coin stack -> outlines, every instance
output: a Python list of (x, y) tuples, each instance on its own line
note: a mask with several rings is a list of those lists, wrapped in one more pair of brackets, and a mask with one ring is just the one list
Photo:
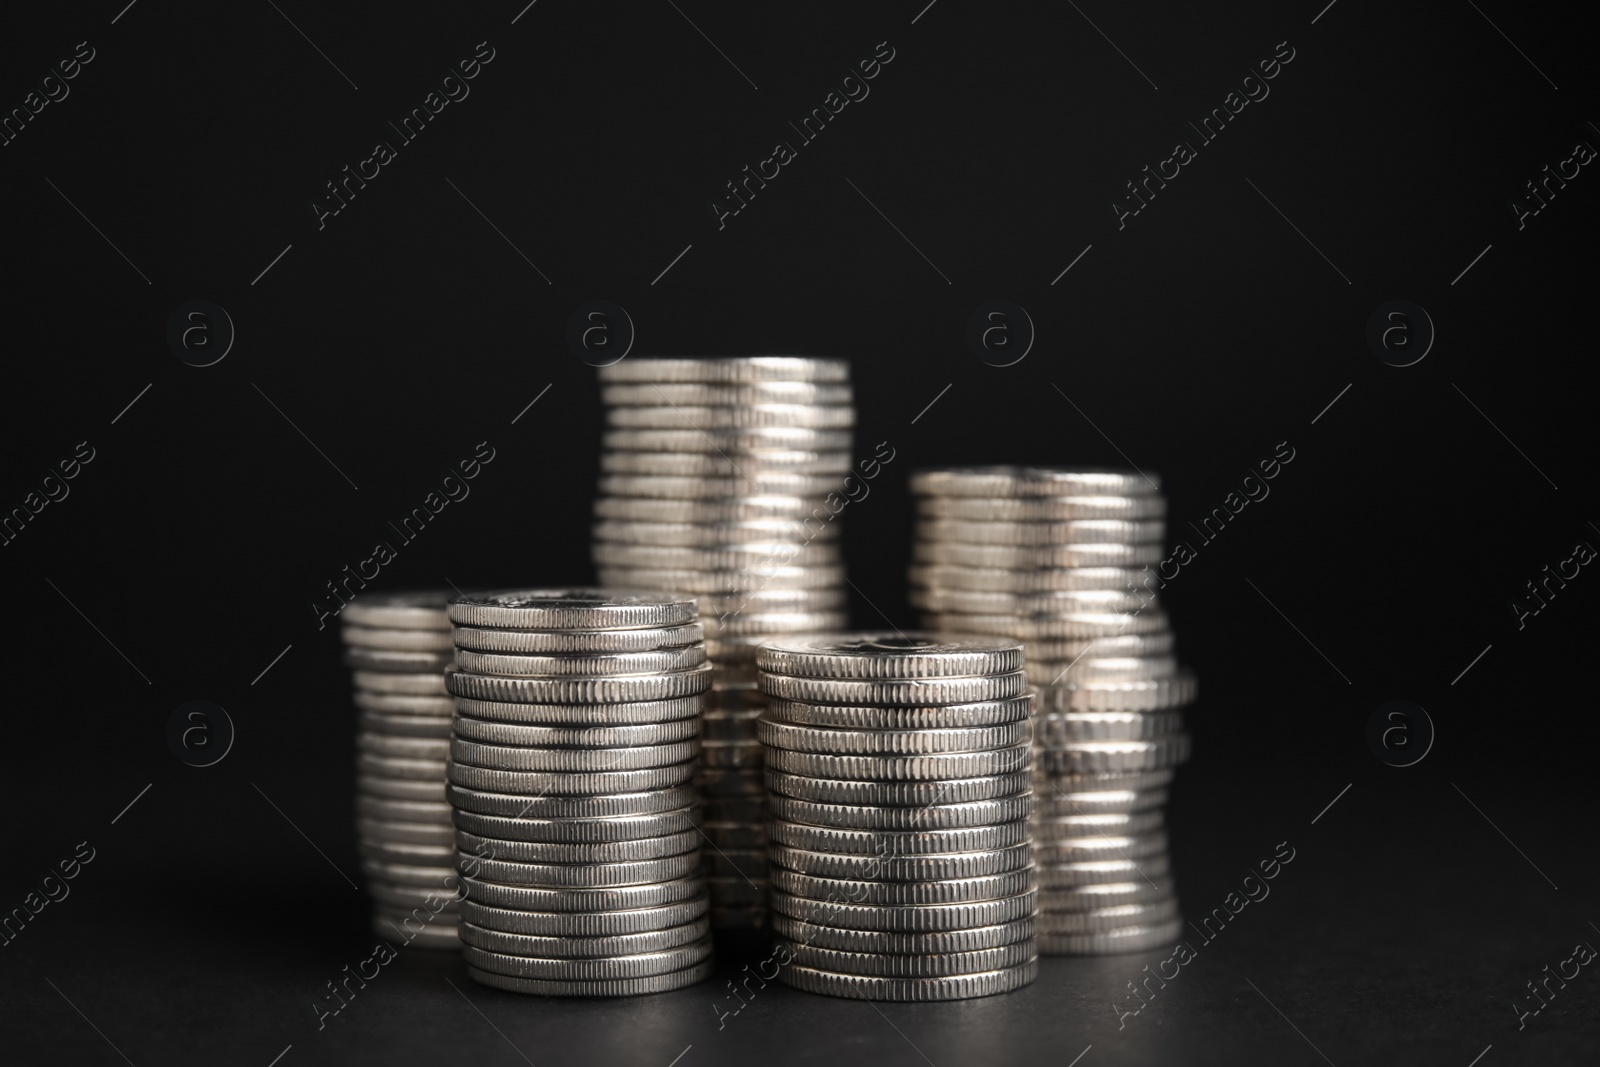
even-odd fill
[(607, 420), (593, 550), (601, 584), (688, 592), (697, 595), (715, 677), (706, 715), (699, 787), (703, 796), (713, 927), (758, 927), (764, 924), (766, 891), (760, 746), (754, 723), (766, 701), (756, 687), (755, 648), (765, 636), (841, 629), (846, 624), (844, 570), (838, 542), (854, 415), (846, 361), (759, 356), (754, 358), (628, 360), (600, 369)]
[(918, 472), (911, 478), (919, 515), (911, 573), (913, 603), (924, 610), (924, 624), (937, 632), (1003, 634), (1026, 642), (1028, 679), (1036, 686), (1034, 846), (1041, 888), (1040, 950), (1048, 954), (1099, 954), (1140, 950), (1168, 943), (1181, 928), (1162, 811), (1175, 766), (1188, 757), (1189, 736), (1181, 730), (1180, 707), (1195, 699), (1196, 680), (1177, 665), (1167, 617), (1155, 601), (1161, 582), (1152, 568), (1162, 557), (1165, 503), (1155, 479), (1138, 472), (979, 467)]
[(712, 970), (707, 897), (701, 871), (699, 817), (691, 784), (700, 742), (700, 716), (711, 677), (693, 598), (602, 590), (526, 590), (457, 596), (448, 606), (456, 651), (446, 684), (456, 699), (447, 786), (464, 892), (460, 938), (470, 976), (483, 984), (519, 992), (561, 996), (621, 996), (666, 991), (700, 981)]
[(454, 833), (444, 792), (453, 703), (445, 690), (443, 671), (452, 661), (450, 625), (445, 609), (452, 592), (364, 593), (341, 612), (346, 664), (353, 669), (358, 724), (357, 830), (361, 865), (374, 906), (373, 929), (384, 936), (426, 947), (458, 949)]
[(995, 638), (961, 639), (890, 633), (775, 639), (758, 652), (761, 689), (771, 700), (758, 725), (766, 751), (771, 899), (782, 981), (805, 991), (872, 1000), (921, 1001), (963, 999), (1010, 991), (1037, 977), (1036, 909), (1039, 899), (1029, 842), (1031, 793), (1029, 720), (1032, 706), (1019, 642)]

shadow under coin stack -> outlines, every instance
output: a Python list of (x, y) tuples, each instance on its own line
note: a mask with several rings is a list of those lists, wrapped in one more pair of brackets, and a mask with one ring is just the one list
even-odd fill
[(1162, 559), (1165, 505), (1157, 484), (1139, 472), (977, 467), (918, 472), (911, 478), (919, 515), (911, 578), (913, 603), (924, 610), (924, 625), (942, 632), (1001, 634), (1025, 641), (1029, 681), (1036, 687), (1034, 849), (1040, 877), (1040, 951), (1049, 954), (1105, 954), (1147, 949), (1170, 942), (1182, 927), (1171, 877), (1163, 810), (1174, 769), (1190, 752), (1179, 708), (1195, 699), (1196, 680), (1177, 665), (1167, 618), (1154, 601), (1160, 582), (1151, 567)]
[(851, 461), (852, 396), (846, 361), (756, 356), (752, 358), (628, 360), (600, 369), (607, 420), (593, 552), (602, 585), (683, 591), (697, 595), (716, 677), (706, 715), (699, 786), (703, 797), (713, 927), (753, 928), (766, 924), (766, 893), (760, 744), (754, 726), (765, 701), (756, 687), (755, 648), (767, 636), (841, 629), (846, 623), (846, 596), (837, 515)]
[(450, 602), (457, 666), (445, 677), (456, 702), (448, 786), (463, 887), (461, 939), (470, 976), (480, 983), (517, 992), (561, 996), (623, 996), (667, 991), (701, 981), (712, 972), (712, 952), (692, 779), (700, 744), (700, 716), (711, 679), (694, 600), (662, 594), (585, 590), (531, 590), (460, 596)]
[(380, 935), (425, 947), (458, 949), (454, 833), (444, 792), (453, 703), (445, 690), (443, 670), (451, 663), (450, 623), (444, 607), (454, 593), (442, 591), (387, 594), (365, 593), (341, 612), (346, 664), (353, 669), (358, 722), (357, 829), (361, 867), (374, 903), (373, 928)]
[(1029, 719), (1031, 707), (1020, 644), (1006, 639), (951, 639), (892, 633), (773, 640), (758, 652), (761, 688), (772, 699), (758, 726), (766, 751), (773, 917), (783, 982), (809, 992), (871, 1000), (926, 1001), (979, 997), (1017, 989), (1037, 977), (1036, 909), (1039, 900), (1029, 843), (1031, 792)]

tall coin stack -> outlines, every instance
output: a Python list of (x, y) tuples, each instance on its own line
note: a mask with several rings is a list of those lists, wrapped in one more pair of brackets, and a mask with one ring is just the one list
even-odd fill
[(450, 624), (445, 609), (451, 591), (388, 593), (364, 593), (341, 612), (346, 664), (353, 670), (358, 722), (357, 830), (362, 870), (374, 904), (373, 929), (388, 938), (426, 947), (458, 949), (454, 835), (444, 791), (453, 704), (445, 689), (443, 670), (452, 662)]
[(1020, 644), (1004, 639), (945, 639), (891, 633), (773, 640), (758, 652), (761, 689), (771, 700), (758, 725), (766, 751), (773, 917), (781, 981), (809, 992), (876, 1000), (917, 1001), (964, 999), (1004, 992), (1029, 984), (1037, 975), (1036, 913), (1038, 893), (1029, 843), (1031, 706)]
[(1162, 811), (1174, 768), (1188, 756), (1179, 708), (1195, 699), (1196, 680), (1177, 665), (1167, 618), (1155, 602), (1164, 533), (1165, 502), (1155, 481), (1138, 472), (979, 467), (918, 472), (911, 478), (919, 515), (911, 576), (913, 603), (924, 610), (924, 624), (937, 632), (1003, 634), (1026, 642), (1028, 679), (1037, 687), (1034, 844), (1041, 888), (1040, 949), (1047, 954), (1098, 954), (1140, 950), (1168, 943), (1181, 928)]
[(448, 786), (464, 892), (460, 940), (470, 976), (483, 984), (519, 992), (560, 996), (622, 996), (667, 991), (702, 980), (712, 971), (707, 895), (701, 871), (699, 816), (691, 783), (700, 745), (700, 717), (711, 678), (694, 599), (663, 594), (584, 590), (531, 590), (460, 596), (449, 602), (457, 666), (445, 677), (456, 700)]
[(845, 475), (850, 471), (854, 411), (846, 361), (758, 356), (753, 358), (628, 360), (600, 369), (607, 420), (593, 552), (602, 585), (677, 590), (697, 595), (716, 677), (706, 715), (699, 786), (704, 799), (714, 928), (758, 927), (764, 924), (766, 891), (760, 746), (754, 724), (765, 702), (756, 685), (755, 648), (765, 636), (841, 629), (846, 623), (844, 569), (838, 545)]

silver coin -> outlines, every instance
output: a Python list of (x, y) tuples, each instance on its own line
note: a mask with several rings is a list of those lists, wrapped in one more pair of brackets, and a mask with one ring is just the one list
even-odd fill
[[(366, 692), (359, 689), (354, 692), (353, 700), (357, 709), (375, 714), (443, 718), (447, 723), (455, 708), (454, 699), (448, 696)], [(442, 674), (438, 679), (439, 689), (443, 690)]]
[(842, 610), (822, 610), (779, 612), (755, 610), (721, 618), (713, 617), (705, 620), (708, 654), (714, 642), (738, 637), (827, 631), (839, 629), (847, 625), (848, 615)]
[(453, 695), (478, 700), (543, 704), (613, 704), (663, 700), (703, 693), (711, 687), (712, 673), (709, 664), (681, 672), (586, 678), (511, 678), (453, 670), (446, 677), (446, 684)]
[(1019, 643), (984, 639), (953, 639), (918, 633), (861, 632), (848, 634), (776, 639), (758, 649), (757, 667), (772, 674), (818, 679), (899, 679), (946, 678), (1011, 673), (1022, 669), (1022, 649)]
[(592, 525), (593, 541), (621, 544), (650, 545), (712, 549), (749, 544), (794, 543), (832, 543), (838, 541), (842, 525), (814, 521), (809, 523), (793, 519), (763, 519), (732, 523), (648, 522), (634, 520), (606, 519)]
[(876, 781), (937, 781), (1004, 774), (1029, 768), (1031, 748), (1026, 741), (1007, 748), (976, 752), (950, 752), (905, 756), (869, 756), (817, 754), (768, 747), (765, 754), (765, 766), (777, 771), (828, 779)]
[(1133, 544), (1083, 543), (1022, 546), (917, 540), (913, 546), (913, 559), (919, 563), (985, 568), (1011, 568), (1141, 567), (1160, 563), (1166, 553), (1159, 543)]
[(714, 524), (762, 520), (780, 520), (816, 524), (830, 524), (844, 506), (829, 507), (825, 500), (795, 496), (739, 494), (729, 498), (686, 500), (682, 499), (600, 496), (595, 501), (594, 514), (597, 519), (641, 522)]
[(545, 631), (494, 629), (457, 625), (453, 632), (455, 647), (483, 652), (555, 655), (587, 655), (644, 652), (695, 645), (703, 640), (704, 628), (697, 622), (677, 626), (612, 630), (567, 630)]
[(634, 770), (583, 772), (522, 772), (466, 766), (452, 763), (448, 769), (448, 782), (482, 792), (519, 794), (536, 799), (551, 796), (602, 796), (608, 794), (650, 792), (664, 789), (690, 781), (694, 775), (695, 763), (690, 761), (678, 765)]
[(463, 958), (469, 966), (494, 973), (526, 978), (592, 981), (643, 978), (680, 970), (709, 958), (712, 952), (711, 939), (707, 936), (689, 944), (659, 951), (588, 959), (553, 959), (523, 956), (481, 949), (467, 944), (463, 945)]
[(920, 496), (915, 503), (918, 517), (967, 521), (1015, 522), (1064, 521), (1111, 519), (1126, 521), (1164, 518), (1166, 511), (1166, 500), (1158, 494), (1138, 495), (1085, 495), (1010, 497), (943, 496)]
[(686, 784), (660, 789), (627, 793), (576, 795), (519, 795), (472, 789), (453, 784), (439, 790), (442, 797), (447, 796), (451, 805), (462, 812), (516, 819), (587, 819), (655, 815), (691, 807), (696, 801), (695, 790)]
[(911, 882), (982, 877), (1028, 869), (1032, 861), (1031, 848), (1026, 842), (998, 849), (961, 851), (920, 855), (849, 854), (794, 848), (778, 844), (769, 845), (767, 854), (771, 864), (804, 874), (826, 878), (867, 881)]
[(476, 926), (467, 921), (461, 924), (460, 939), (463, 944), (490, 951), (512, 955), (552, 959), (588, 959), (665, 951), (704, 939), (710, 935), (709, 920), (701, 918), (689, 923), (657, 930), (604, 936), (546, 936), (503, 932)]
[(1015, 895), (1033, 888), (1035, 884), (1031, 868), (1000, 874), (961, 879), (898, 882), (832, 879), (803, 874), (778, 867), (771, 872), (771, 883), (774, 888), (794, 895), (820, 901), (837, 900), (863, 904), (914, 906), (992, 900)]
[(755, 404), (845, 405), (853, 403), (853, 392), (850, 385), (804, 381), (783, 380), (737, 384), (677, 383), (612, 384), (602, 387), (602, 402), (607, 405), (626, 406), (644, 405), (657, 406), (664, 404), (679, 406), (741, 406)]
[(1032, 710), (1031, 694), (1001, 700), (927, 707), (857, 707), (774, 699), (767, 704), (768, 718), (773, 721), (806, 726), (860, 730), (934, 730), (948, 728), (994, 727), (1026, 722)]
[(653, 880), (637, 884), (595, 888), (507, 885), (485, 880), (476, 876), (463, 876), (459, 878), (466, 900), (488, 906), (528, 912), (558, 912), (564, 914), (613, 912), (662, 907), (701, 897), (704, 893), (703, 879), (697, 875), (669, 880)]
[(450, 590), (430, 590), (396, 593), (364, 593), (343, 609), (342, 616), (348, 625), (388, 629), (428, 630), (449, 630), (449, 619), (444, 613), (446, 604), (457, 594)]
[(821, 704), (915, 706), (991, 701), (1018, 696), (1027, 691), (1026, 675), (1020, 670), (1008, 673), (965, 678), (880, 679), (864, 680), (799, 678), (763, 672), (760, 681), (761, 691), (779, 699)]
[(542, 655), (484, 652), (460, 649), (454, 653), (455, 664), (460, 671), (523, 677), (529, 676), (546, 678), (575, 676), (590, 677), (688, 671), (706, 661), (703, 643), (676, 648), (651, 651), (582, 655)]
[(525, 863), (493, 859), (482, 859), (465, 854), (461, 855), (461, 866), (468, 872), (478, 871), (484, 879), (517, 885), (537, 885), (552, 888), (603, 888), (669, 881), (688, 877), (700, 868), (699, 852), (687, 852), (676, 856), (629, 862), (601, 863)]
[(1014, 821), (1028, 816), (1033, 809), (1033, 793), (1029, 791), (1010, 797), (956, 804), (933, 805), (918, 807), (893, 807), (835, 804), (820, 804), (774, 794), (768, 798), (770, 816), (792, 822), (847, 828), (883, 830), (903, 830), (981, 826)]
[(679, 810), (648, 815), (593, 818), (541, 818), (494, 816), (458, 810), (451, 817), (456, 828), (487, 838), (511, 841), (561, 843), (606, 842), (642, 839), (684, 832), (693, 832), (700, 819), (698, 808), (686, 807)]
[(739, 450), (737, 457), (705, 452), (604, 450), (601, 456), (601, 471), (607, 473), (679, 476), (741, 477), (747, 472), (786, 471), (796, 473), (845, 475), (851, 471), (852, 457), (848, 450), (821, 451), (809, 449), (766, 448)]
[(358, 793), (356, 800), (358, 815), (370, 819), (407, 823), (424, 823), (449, 827), (452, 811), (450, 804), (442, 801), (410, 801)]
[(903, 979), (943, 978), (1005, 969), (1022, 964), (1037, 956), (1037, 947), (1032, 938), (1004, 946), (959, 953), (933, 955), (929, 954), (865, 953), (842, 951), (783, 941), (777, 942), (777, 951), (785, 952), (800, 966), (836, 974)]
[(1177, 766), (1187, 760), (1191, 745), (1188, 733), (1175, 733), (1139, 741), (1097, 741), (1071, 742), (1058, 747), (1041, 748), (1036, 755), (1036, 762), (1044, 773), (1111, 773), (1153, 770)]
[(422, 738), (449, 739), (452, 719), (444, 715), (404, 715), (386, 714), (362, 710), (358, 716), (358, 729), (376, 734)]
[(1016, 497), (1092, 495), (1138, 496), (1160, 493), (1160, 477), (1145, 472), (1103, 469), (1072, 470), (1015, 466), (969, 466), (913, 472), (910, 481), (912, 493), (939, 496)]
[(774, 720), (769, 716), (758, 723), (757, 733), (762, 743), (773, 747), (820, 754), (898, 755), (973, 752), (1012, 747), (1030, 740), (1029, 724), (1025, 721), (990, 727), (952, 728), (912, 730), (856, 730), (790, 724)]
[(810, 826), (774, 818), (768, 820), (766, 827), (769, 841), (791, 848), (822, 852), (900, 856), (971, 851), (991, 851), (1025, 843), (1029, 838), (1026, 820), (981, 827), (942, 828), (911, 831), (872, 831)]
[[(461, 944), (456, 923), (439, 918), (424, 926), (415, 917), (378, 910), (373, 913), (371, 929), (380, 936), (398, 940), (403, 945), (443, 951), (458, 951)], [(410, 924), (404, 921), (411, 917)]]
[(1035, 810), (1041, 818), (1079, 814), (1144, 812), (1163, 807), (1168, 802), (1167, 789), (1138, 790), (1107, 790), (1098, 792), (1067, 794), (1056, 792), (1048, 779), (1041, 779)]
[(375, 839), (370, 837), (359, 837), (357, 843), (358, 854), (364, 859), (392, 864), (401, 864), (419, 867), (449, 867), (454, 861), (454, 846), (446, 844), (424, 844)]
[(1174, 647), (1173, 635), (1169, 630), (1145, 633), (1070, 639), (1037, 639), (1028, 641), (1026, 647), (1029, 661), (1071, 661), (1083, 656), (1106, 657), (1154, 657), (1171, 655)]
[(841, 359), (787, 356), (761, 356), (757, 357), (713, 358), (636, 359), (599, 368), (599, 378), (602, 383), (659, 382), (740, 383), (774, 381), (840, 382), (848, 380), (849, 362)]
[(927, 614), (924, 619), (925, 624), (939, 631), (1007, 635), (1030, 642), (1037, 638), (1085, 638), (1108, 637), (1165, 630), (1168, 626), (1167, 616), (1160, 609), (1152, 608), (1138, 613), (1114, 613), (1076, 612), (1045, 616), (986, 615), (972, 614)]
[(452, 662), (452, 655), (446, 651), (406, 651), (346, 646), (343, 658), (345, 664), (353, 669), (366, 672), (380, 672), (425, 673), (442, 670)]
[(359, 700), (364, 690), (371, 694), (420, 697), (444, 697), (448, 696), (442, 671), (424, 674), (361, 670), (354, 670), (352, 676)]
[(824, 406), (801, 404), (767, 403), (725, 407), (674, 405), (611, 406), (605, 410), (607, 427), (623, 429), (659, 429), (682, 430), (769, 428), (847, 429), (855, 425), (855, 410), (851, 405)]
[(459, 905), (460, 920), (486, 930), (542, 937), (573, 938), (593, 938), (635, 934), (668, 929), (697, 921), (706, 915), (709, 909), (709, 897), (703, 893), (686, 900), (661, 906), (594, 912), (533, 912), (488, 906), (468, 900)]
[(1037, 912), (1037, 890), (1013, 897), (990, 901), (904, 907), (865, 905), (826, 901), (812, 901), (773, 889), (769, 902), (773, 910), (791, 918), (815, 924), (854, 929), (912, 932), (945, 931), (995, 925), (1033, 916)]
[(1049, 747), (1082, 742), (1141, 741), (1176, 732), (1181, 728), (1182, 715), (1175, 711), (1155, 711), (1151, 712), (1052, 712), (1040, 715), (1034, 724), (1034, 736), (1040, 746)]
[(1110, 791), (1117, 792), (1123, 791), (1144, 792), (1165, 789), (1170, 786), (1175, 774), (1170, 768), (1143, 772), (1128, 772), (1109, 774), (1093, 773), (1041, 776), (1048, 782), (1040, 797), (1041, 801), (1051, 799), (1071, 799)]
[(391, 777), (385, 774), (374, 774), (362, 773), (357, 776), (357, 793), (380, 798), (408, 801), (441, 802), (445, 800), (445, 782), (442, 774), (435, 778), (420, 779)]
[(642, 838), (596, 842), (549, 842), (488, 838), (462, 830), (454, 831), (456, 845), (464, 855), (483, 856), (520, 864), (593, 864), (635, 862), (676, 856), (700, 847), (700, 830), (692, 827), (680, 832)]
[(1025, 963), (1001, 969), (966, 975), (905, 978), (840, 974), (792, 964), (779, 972), (779, 980), (803, 991), (845, 998), (902, 1002), (934, 1002), (978, 998), (1012, 991), (1032, 983), (1038, 976), (1038, 958), (1032, 955)]
[(1034, 824), (1035, 843), (1048, 843), (1063, 837), (1099, 836), (1106, 835), (1121, 836), (1146, 834), (1164, 828), (1164, 813), (1158, 809), (1139, 812), (1088, 812), (1065, 815), (1050, 814), (1037, 817)]
[(357, 748), (359, 752), (405, 759), (441, 760), (448, 757), (450, 749), (450, 740), (430, 737), (398, 736), (362, 731), (357, 735)]
[(603, 474), (599, 480), (599, 492), (608, 496), (697, 500), (707, 498), (777, 495), (819, 498), (846, 489), (843, 477), (836, 474), (811, 474), (786, 471), (759, 470), (753, 468), (736, 475), (725, 477), (616, 474)]
[[(960, 590), (1024, 594), (1063, 590), (1111, 590), (1124, 591), (1145, 587), (1151, 576), (1149, 569), (1109, 566), (1102, 567), (1017, 569), (927, 564), (914, 564), (907, 570), (913, 593), (923, 590)], [(920, 603), (913, 602), (913, 607), (923, 607)]]
[(700, 752), (701, 766), (708, 768), (747, 768), (759, 769), (764, 764), (764, 751), (760, 741), (723, 740), (718, 739), (702, 741)]
[(1000, 924), (958, 930), (917, 933), (848, 929), (811, 924), (776, 913), (772, 918), (773, 931), (787, 942), (789, 957), (800, 946), (854, 953), (888, 954), (911, 958), (982, 951), (1008, 945), (1030, 942), (1035, 936), (1036, 920), (1031, 917)]
[(551, 726), (492, 722), (461, 715), (454, 720), (454, 735), (458, 738), (481, 743), (508, 746), (538, 746), (588, 749), (651, 746), (690, 740), (701, 734), (701, 722), (693, 717), (663, 723), (611, 726)]
[(559, 997), (617, 997), (656, 994), (680, 989), (709, 979), (715, 968), (715, 961), (708, 956), (699, 962), (677, 971), (647, 977), (586, 981), (529, 978), (499, 974), (468, 965), (467, 975), (480, 984), (517, 993)]
[(1163, 542), (1165, 533), (1164, 520), (1138, 520), (1098, 519), (1052, 522), (969, 521), (942, 519), (921, 519), (915, 523), (914, 536), (925, 541), (1024, 546), (1100, 543), (1135, 545)]
[(452, 623), (478, 627), (554, 630), (581, 630), (670, 627), (696, 622), (695, 607), (690, 600), (655, 593), (620, 590), (579, 588), (573, 589), (520, 590), (469, 595), (455, 598), (447, 607)]
[(1030, 660), (1027, 665), (1028, 678), (1037, 685), (1078, 684), (1171, 678), (1178, 673), (1178, 661), (1172, 656), (1151, 657), (1107, 657), (1085, 658), (1074, 661), (1044, 660)]
[(1148, 902), (1171, 898), (1174, 892), (1171, 881), (1164, 878), (1159, 880), (1145, 880), (1107, 883), (1066, 888), (1054, 888), (1040, 891), (1041, 913), (1091, 911), (1121, 904)]
[(1148, 951), (1169, 946), (1179, 937), (1183, 929), (1182, 920), (1177, 918), (1150, 926), (1129, 926), (1097, 933), (1077, 934), (1040, 934), (1039, 945), (1041, 953), (1056, 955), (1097, 955)]
[(705, 548), (679, 546), (595, 541), (592, 546), (592, 557), (597, 566), (633, 569), (744, 570), (774, 566), (837, 566), (843, 558), (835, 542), (813, 541), (808, 543), (795, 541), (778, 541)]
[(1104, 859), (1139, 860), (1167, 853), (1168, 841), (1165, 832), (1156, 831), (1137, 835), (1106, 835), (1071, 837), (1057, 837), (1047, 841), (1034, 840), (1035, 861), (1041, 866)]
[(456, 878), (456, 871), (449, 865), (434, 865), (424, 866), (394, 862), (362, 857), (359, 862), (363, 875), (371, 881), (388, 883), (394, 885), (406, 885), (445, 889), (454, 883), (446, 880)]
[(886, 806), (916, 806), (985, 800), (1014, 795), (1028, 789), (1032, 784), (1031, 772), (1023, 771), (972, 778), (924, 782), (879, 782), (820, 778), (768, 769), (765, 773), (765, 784), (772, 792), (814, 802)]
[(676, 765), (695, 758), (701, 748), (698, 738), (672, 743), (621, 748), (558, 749), (486, 744), (456, 738), (451, 744), (450, 755), (457, 764), (521, 772), (587, 772), (628, 771)]
[(447, 765), (445, 759), (415, 759), (379, 756), (366, 752), (357, 752), (357, 772), (363, 776), (374, 777), (412, 779), (433, 782), (443, 782)]
[(1040, 710), (1083, 711), (1105, 710), (1148, 711), (1177, 707), (1192, 702), (1197, 697), (1197, 681), (1190, 672), (1182, 671), (1172, 678), (1100, 681), (1044, 687), (1039, 694)]
[(1050, 893), (1060, 889), (1074, 889), (1091, 885), (1109, 884), (1148, 879), (1158, 882), (1170, 875), (1170, 859), (1164, 851), (1150, 856), (1134, 859), (1114, 858), (1063, 863), (1038, 863), (1035, 869), (1042, 893)]
[(452, 846), (454, 841), (454, 830), (448, 821), (431, 823), (404, 822), (358, 818), (357, 823), (358, 834), (366, 841), (432, 845), (439, 846)]
[(585, 727), (643, 725), (692, 720), (699, 716), (706, 697), (697, 694), (678, 698), (597, 705), (593, 704), (544, 704), (456, 698), (454, 702), (461, 716), (489, 722), (557, 727)]
[[(602, 565), (598, 569), (613, 579), (664, 583), (687, 594), (699, 595), (703, 604), (706, 594), (741, 594), (747, 599), (736, 604), (731, 601), (723, 602), (722, 611), (743, 611), (748, 604), (751, 610), (763, 610), (762, 605), (770, 600), (773, 604), (764, 610), (783, 612), (826, 610), (837, 607), (842, 601), (839, 594), (844, 582), (844, 566), (836, 564), (787, 565), (777, 561), (772, 562), (754, 558), (746, 567), (719, 569), (651, 568)], [(804, 598), (766, 597), (762, 595), (783, 590), (818, 590), (831, 595)], [(706, 625), (707, 636), (715, 636), (717, 632), (708, 618)]]
[(347, 622), (341, 629), (341, 639), (349, 646), (383, 650), (429, 652), (448, 651), (453, 647), (449, 629), (433, 629), (429, 630), (367, 627), (352, 625)]
[(1081, 612), (1136, 612), (1150, 602), (1150, 598), (1120, 589), (1059, 590), (1033, 593), (1020, 593), (933, 589), (920, 592), (914, 598), (913, 607), (936, 613), (994, 615), (1007, 614), (1031, 616)]

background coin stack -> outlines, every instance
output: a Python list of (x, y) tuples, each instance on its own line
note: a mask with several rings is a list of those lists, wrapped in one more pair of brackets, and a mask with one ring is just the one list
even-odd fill
[(928, 628), (942, 632), (1000, 634), (1025, 641), (1029, 680), (1037, 687), (1034, 846), (1041, 888), (1040, 947), (1044, 953), (1095, 954), (1139, 950), (1169, 942), (1182, 926), (1169, 865), (1163, 810), (1174, 768), (1189, 754), (1179, 708), (1195, 698), (1195, 680), (1177, 665), (1167, 618), (1155, 602), (1164, 533), (1165, 502), (1155, 480), (1138, 472), (981, 467), (917, 472), (911, 480), (919, 509), (911, 592)]
[(701, 981), (712, 969), (707, 896), (701, 869), (699, 818), (692, 781), (700, 744), (700, 718), (711, 677), (693, 598), (581, 589), (459, 596), (449, 604), (457, 666), (445, 677), (456, 702), (448, 787), (465, 898), (461, 904), (463, 954), (473, 979), (505, 990), (560, 996), (616, 996), (660, 992)]
[(450, 625), (444, 606), (454, 594), (445, 590), (390, 594), (364, 593), (341, 612), (346, 664), (353, 669), (358, 722), (357, 828), (362, 870), (374, 902), (373, 929), (387, 938), (426, 947), (458, 949), (454, 835), (444, 789), (453, 703), (446, 692), (443, 671), (452, 661)]
[(766, 751), (773, 916), (783, 982), (811, 992), (877, 1000), (952, 1000), (1004, 992), (1026, 985), (1037, 975), (1036, 913), (1038, 894), (1029, 844), (1031, 707), (1020, 644), (1006, 639), (939, 639), (921, 635), (867, 634), (774, 640), (759, 651), (760, 686), (771, 700), (758, 725)]
[(720, 929), (763, 925), (766, 895), (760, 746), (754, 727), (764, 701), (756, 686), (755, 648), (765, 636), (841, 629), (846, 624), (844, 572), (835, 518), (851, 462), (852, 397), (846, 361), (759, 356), (754, 358), (628, 360), (600, 369), (607, 420), (593, 552), (602, 585), (679, 590), (697, 595), (716, 681), (706, 715), (699, 785), (703, 798), (713, 925)]

